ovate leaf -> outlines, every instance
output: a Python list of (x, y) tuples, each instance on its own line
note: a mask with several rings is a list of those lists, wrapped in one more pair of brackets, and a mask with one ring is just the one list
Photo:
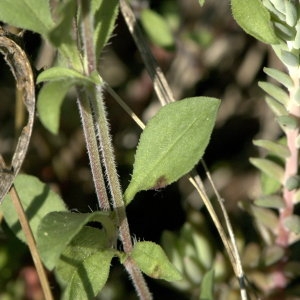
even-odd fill
[(170, 28), (162, 16), (161, 16), (152, 10), (148, 9), (144, 9), (141, 14), (140, 18), (144, 29), (152, 42), (157, 45), (166, 48), (171, 48), (173, 47), (175, 42)]
[[(34, 236), (36, 237), (39, 224), (42, 218), (50, 212), (53, 211), (66, 211), (65, 205), (62, 199), (44, 183), (34, 176), (19, 174), (16, 178), (14, 182), (15, 187), (20, 198)], [(0, 207), (0, 210), (4, 215), (5, 220), (10, 228), (16, 235), (20, 239), (26, 243), (26, 240), (18, 220), (18, 216), (9, 195), (7, 195)]]
[(210, 270), (204, 274), (201, 284), (200, 297), (199, 299), (202, 300), (213, 300), (214, 298), (213, 294), (214, 280), (214, 270), (212, 269)]
[(96, 84), (100, 83), (100, 81), (99, 76), (94, 76), (92, 77), (86, 76), (79, 72), (73, 69), (62, 67), (52, 67), (40, 73), (37, 79), (37, 83), (39, 83), (45, 81), (66, 81), (75, 83), (80, 85), (89, 84)]
[(131, 181), (125, 192), (125, 200), (127, 204), (132, 200), (137, 192), (153, 188), (161, 188), (175, 181), (190, 171), (201, 158), (208, 144), (215, 121), (220, 102), (218, 99), (205, 97), (195, 97), (166, 105), (150, 120), (141, 136), (138, 147), (136, 152), (133, 173)]
[(1, 0), (0, 21), (4, 22), (17, 27), (22, 28), (36, 32), (41, 34), (45, 36), (50, 29), (54, 24), (51, 17), (49, 4), (48, 0), (10, 0)]
[(61, 106), (64, 99), (69, 90), (73, 84), (72, 81), (55, 81), (49, 82), (43, 86), (38, 96), (37, 109), (40, 119), (42, 123), (48, 130), (54, 134), (58, 134), (60, 116)]
[(101, 223), (105, 230), (108, 237), (108, 241), (112, 241), (114, 238), (115, 230), (113, 222), (110, 218), (108, 213), (102, 212), (86, 213), (82, 214), (67, 212), (52, 212), (43, 218), (38, 229), (38, 237), (37, 242), (40, 254), (46, 267), (51, 270), (53, 269), (62, 253), (66, 247), (88, 222), (97, 222)]
[(269, 11), (263, 5), (261, 0), (231, 0), (231, 4), (233, 16), (236, 21), (241, 27), (245, 32), (251, 35), (257, 39), (268, 44), (278, 44), (279, 42), (274, 30)]
[(131, 256), (138, 266), (144, 273), (153, 278), (159, 279), (163, 279), (167, 281), (174, 281), (181, 280), (182, 277), (178, 270), (171, 264), (166, 255), (160, 246), (152, 242), (137, 242), (134, 246), (132, 251)]
[(63, 295), (63, 300), (70, 300), (93, 299), (101, 290), (105, 284), (108, 278), (111, 262), (114, 255), (114, 251), (105, 247), (106, 237), (104, 231), (94, 228), (85, 226), (74, 238), (63, 253), (56, 268), (56, 274), (59, 281), (65, 288)]

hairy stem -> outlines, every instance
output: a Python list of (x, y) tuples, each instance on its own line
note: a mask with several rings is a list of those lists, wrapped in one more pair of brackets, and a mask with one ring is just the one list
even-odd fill
[(100, 208), (104, 210), (109, 210), (110, 206), (105, 186), (105, 182), (102, 170), (101, 161), (99, 153), (97, 140), (96, 133), (94, 127), (94, 122), (93, 115), (91, 107), (90, 100), (86, 93), (83, 89), (77, 88), (78, 101), (78, 105), (81, 117), (81, 120), (83, 128), (91, 169), (97, 197)]
[[(89, 100), (85, 102), (88, 106), (85, 110), (86, 113), (90, 115), (88, 119), (93, 118), (93, 138), (97, 136), (98, 154), (100, 152), (101, 161), (104, 169), (113, 208), (116, 214), (116, 219), (119, 229), (119, 233), (123, 246), (124, 252), (129, 255), (133, 246), (128, 223), (120, 184), (117, 172), (114, 153), (111, 140), (105, 106), (103, 99), (103, 84), (100, 84), (85, 90)], [(82, 17), (82, 37), (84, 48), (84, 56), (87, 68), (86, 73), (88, 75), (97, 70), (93, 39), (93, 24), (87, 1), (81, 1)], [(139, 268), (135, 265), (134, 261), (128, 258), (125, 263), (125, 267), (132, 280), (140, 299), (148, 300), (153, 299), (143, 276)], [(94, 163), (93, 156), (90, 156), (92, 166)], [(90, 127), (90, 123), (85, 126)]]

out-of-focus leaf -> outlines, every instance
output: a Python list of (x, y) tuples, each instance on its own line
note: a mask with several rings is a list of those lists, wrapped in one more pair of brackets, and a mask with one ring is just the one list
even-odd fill
[(152, 42), (157, 45), (165, 48), (169, 49), (174, 47), (175, 43), (173, 35), (169, 26), (164, 19), (164, 18), (152, 10), (148, 9), (144, 9), (141, 14), (140, 18), (144, 29)]
[(243, 264), (244, 267), (248, 267), (253, 268), (258, 266), (261, 254), (261, 250), (258, 244), (252, 242), (252, 243), (247, 244), (243, 252), (241, 260), (242, 260)]
[(266, 140), (254, 140), (253, 143), (255, 145), (263, 148), (267, 150), (271, 153), (274, 154), (279, 157), (284, 159), (290, 156), (290, 152), (287, 146), (281, 144), (277, 142)]
[(288, 113), (284, 106), (280, 103), (274, 99), (270, 97), (267, 96), (265, 99), (267, 104), (276, 116), (279, 116), (288, 114)]
[(253, 206), (251, 206), (251, 209), (252, 213), (255, 217), (257, 222), (262, 225), (269, 229), (272, 232), (277, 228), (278, 224), (278, 218), (274, 212), (269, 209)]
[(295, 190), (299, 188), (300, 188), (300, 177), (299, 175), (296, 175), (289, 177), (285, 183), (285, 187), (290, 191)]
[(59, 20), (55, 27), (48, 33), (48, 36), (51, 41), (55, 46), (59, 46), (63, 43), (67, 44), (71, 44), (74, 43), (74, 39), (73, 41), (71, 34), (72, 30), (72, 22), (76, 14), (77, 4), (77, 2), (73, 0), (67, 0), (56, 4), (56, 9), (55, 13), (56, 13)]
[(296, 129), (298, 126), (298, 120), (294, 117), (290, 115), (282, 115), (284, 116), (279, 116), (276, 118), (278, 122), (283, 128), (292, 129)]
[(296, 234), (299, 234), (300, 232), (300, 217), (297, 215), (293, 215), (288, 217), (284, 220), (284, 225), (291, 231)]
[(267, 82), (259, 82), (258, 85), (267, 93), (279, 102), (284, 105), (289, 101), (289, 97), (288, 94), (279, 87), (271, 83)]
[(282, 197), (275, 195), (266, 195), (268, 196), (263, 196), (259, 198), (254, 201), (254, 204), (261, 207), (270, 208), (278, 208), (276, 209), (282, 208), (285, 206), (284, 202), (282, 198)]
[(289, 88), (293, 87), (293, 82), (290, 76), (283, 72), (276, 69), (270, 68), (266, 68), (266, 67), (263, 69), (265, 73), (271, 77), (276, 80), (287, 88), (289, 89)]
[(282, 183), (283, 178), (284, 174), (284, 170), (281, 166), (274, 162), (268, 159), (254, 158), (250, 158), (250, 162), (259, 169), (270, 177), (279, 182), (280, 183)]
[(214, 280), (214, 270), (212, 269), (210, 270), (204, 274), (201, 284), (200, 293), (200, 300), (213, 300), (214, 298), (213, 294)]
[(266, 266), (269, 266), (275, 263), (281, 259), (284, 255), (285, 253), (284, 249), (276, 245), (272, 245), (272, 246), (267, 247), (264, 252), (263, 259), (264, 257), (263, 261)]

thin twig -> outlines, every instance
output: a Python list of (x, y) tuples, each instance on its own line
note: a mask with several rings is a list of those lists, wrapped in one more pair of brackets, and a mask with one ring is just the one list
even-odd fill
[[(123, 16), (141, 54), (149, 74), (153, 81), (155, 90), (159, 100), (162, 105), (175, 101), (171, 90), (162, 72), (147, 45), (146, 41), (139, 25), (131, 9), (126, 0), (120, 0), (120, 6)], [(241, 263), (235, 240), (227, 213), (224, 214), (225, 208), (222, 210), (226, 224), (229, 229), (230, 241), (227, 237), (217, 216), (211, 203), (207, 197), (194, 178), (190, 176), (189, 180), (197, 190), (205, 204), (218, 230), (231, 262), (233, 268), (237, 277), (238, 277), (241, 289), (241, 293), (242, 299), (247, 299), (244, 287), (244, 274)], [(197, 177), (201, 180), (198, 174)]]
[(9, 192), (11, 198), (18, 216), (22, 229), (26, 238), (29, 249), (40, 280), (41, 286), (46, 300), (53, 300), (53, 298), (45, 270), (43, 266), (37, 249), (35, 240), (31, 229), (25, 213), (19, 197), (13, 184)]
[(175, 101), (173, 94), (166, 80), (166, 79), (151, 52), (148, 46), (143, 33), (129, 5), (126, 0), (120, 0), (120, 8), (123, 16), (125, 20), (131, 34), (134, 39), (137, 46), (145, 64), (148, 72), (153, 82), (154, 89), (159, 99), (163, 105)]
[(224, 201), (220, 195), (211, 176), (211, 175), (204, 160), (201, 160), (202, 165), (206, 173), (206, 175), (214, 191), (223, 214), (227, 230), (228, 233), (231, 240), (231, 247), (232, 255), (234, 256), (234, 260), (236, 265), (236, 276), (238, 277), (240, 286), (241, 288), (241, 295), (242, 299), (247, 299), (245, 277), (242, 265), (237, 246), (233, 230), (228, 214), (224, 205)]

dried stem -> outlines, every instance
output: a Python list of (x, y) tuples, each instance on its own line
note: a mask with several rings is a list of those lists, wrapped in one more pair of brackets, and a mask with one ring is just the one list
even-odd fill
[(9, 192), (11, 198), (14, 205), (23, 231), (26, 238), (27, 242), (34, 264), (36, 268), (41, 285), (44, 295), (46, 300), (53, 300), (53, 298), (47, 277), (45, 270), (43, 266), (39, 255), (34, 237), (22, 205), (20, 199), (14, 186), (13, 185)]
[[(155, 91), (161, 104), (163, 105), (175, 101), (171, 90), (162, 72), (147, 45), (146, 41), (139, 25), (128, 3), (124, 0), (120, 0), (120, 6), (123, 16), (141, 54), (149, 74), (153, 81)], [(245, 278), (235, 239), (228, 215), (225, 209), (220, 196), (216, 193), (218, 199), (221, 207), (226, 225), (230, 238), (229, 240), (211, 203), (206, 194), (201, 183), (201, 178), (194, 169), (192, 172), (196, 176), (190, 176), (189, 179), (198, 192), (211, 216), (218, 231), (229, 256), (232, 266), (237, 277), (238, 277), (241, 289), (241, 295), (242, 299), (247, 299), (244, 280)], [(209, 177), (212, 183), (213, 182), (211, 177)], [(206, 169), (207, 174), (209, 174), (208, 170)]]

